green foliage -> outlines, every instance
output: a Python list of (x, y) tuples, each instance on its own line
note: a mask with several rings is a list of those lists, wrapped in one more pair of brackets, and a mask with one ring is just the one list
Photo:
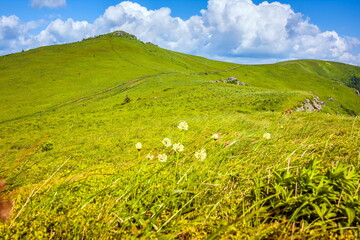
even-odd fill
[(126, 95), (124, 101), (120, 104), (122, 105), (126, 105), (124, 104), (130, 103), (131, 100), (129, 96), (128, 98), (128, 95)]
[[(317, 94), (323, 102), (331, 97), (335, 100), (327, 102), (324, 111), (329, 113), (346, 114), (360, 114), (360, 99), (353, 90), (343, 84), (352, 76), (360, 77), (360, 67), (330, 62), (305, 60), (301, 61), (291, 61), (277, 64), (265, 65), (240, 65), (209, 60), (204, 58), (169, 51), (150, 44), (145, 44), (130, 37), (107, 34), (89, 40), (70, 44), (44, 47), (20, 53), (0, 57), (0, 122), (9, 121), (59, 109), (70, 104), (81, 102), (85, 99), (90, 99), (95, 96), (113, 93), (117, 90), (126, 91), (122, 88), (145, 83), (161, 77), (162, 81), (170, 79), (166, 84), (171, 85), (174, 80), (180, 85), (188, 85), (189, 79), (196, 88), (201, 89), (203, 83), (235, 76), (242, 82), (259, 89), (275, 91), (280, 94), (285, 91), (300, 92), (307, 95)], [(292, 108), (306, 99), (304, 95), (296, 104), (290, 104), (281, 110)], [(259, 111), (269, 111), (268, 107), (255, 109)], [(158, 88), (148, 89), (150, 93)]]
[[(343, 82), (351, 76), (358, 76), (359, 67), (320, 61), (293, 61), (271, 65), (249, 66), (224, 63), (165, 50), (153, 45), (140, 42), (130, 37), (108, 34), (77, 43), (41, 48), (7, 56), (0, 57), (0, 178), (5, 179), (8, 184), (4, 194), (15, 201), (13, 214), (8, 222), (0, 222), (0, 239), (190, 239), (221, 238), (225, 239), (300, 238), (316, 237), (320, 239), (346, 237), (353, 238), (357, 227), (347, 227), (350, 232), (328, 232), (332, 221), (338, 228), (358, 223), (358, 217), (337, 220), (333, 218), (309, 221), (308, 231), (301, 232), (297, 221), (292, 220), (296, 226), (289, 224), (291, 214), (284, 220), (270, 214), (266, 217), (260, 203), (249, 201), (246, 197), (253, 188), (252, 179), (268, 175), (268, 169), (286, 167), (290, 161), (293, 166), (303, 166), (305, 159), (321, 160), (325, 167), (336, 161), (355, 168), (346, 170), (358, 174), (360, 129), (359, 118), (341, 114), (360, 112), (359, 97)], [(327, 102), (322, 113), (295, 112), (283, 115), (284, 110), (292, 108), (316, 94), (323, 100), (333, 97), (335, 101)], [(356, 210), (358, 205), (345, 205), (349, 198), (343, 194), (339, 207), (330, 210), (339, 216), (351, 216), (351, 206)], [(177, 153), (161, 144), (165, 136), (184, 145), (185, 151)], [(234, 75), (248, 86), (209, 82), (227, 78)], [(194, 153), (204, 148), (208, 154), (204, 162), (194, 157)], [(189, 130), (182, 134), (176, 126), (182, 121), (189, 123)], [(310, 170), (327, 180), (336, 178), (326, 175), (325, 170)], [(291, 168), (291, 184), (298, 180), (299, 173)], [(332, 185), (352, 189), (348, 184), (332, 180)], [(161, 163), (156, 156), (165, 152), (169, 160)], [(135, 149), (136, 142), (142, 142), (142, 151)], [(216, 142), (210, 137), (217, 132), (219, 138)], [(271, 139), (264, 139), (264, 133), (270, 133)], [(307, 189), (315, 188), (309, 180)], [(309, 216), (316, 220), (316, 212)], [(154, 159), (145, 158), (150, 153)], [(345, 170), (339, 170), (346, 178)]]
[(54, 148), (54, 144), (51, 142), (47, 142), (41, 145), (41, 149), (44, 153), (45, 152), (52, 150)]
[(135, 40), (130, 35), (118, 36), (111, 34), (107, 34), (85, 41), (69, 44), (44, 47), (6, 56), (0, 56), (0, 122), (45, 111), (50, 111), (64, 105), (86, 98), (91, 97), (95, 94), (111, 89), (115, 86), (121, 86), (132, 80), (137, 80), (166, 73), (184, 73), (203, 72), (211, 70), (220, 70), (236, 66), (236, 64), (218, 62), (199, 57), (173, 52)]
[(266, 222), (282, 221), (287, 220), (288, 225), (295, 223), (301, 232), (309, 228), (321, 228), (329, 230), (335, 229), (340, 230), (360, 226), (360, 172), (358, 168), (353, 167), (339, 163), (324, 168), (324, 163), (314, 160), (312, 160), (303, 167), (299, 168), (295, 167), (284, 169), (274, 169), (271, 176), (261, 179), (255, 181), (255, 185), (252, 191), (251, 197), (255, 203), (267, 208), (265, 218)]
[(350, 81), (347, 86), (352, 87), (350, 88), (355, 88), (356, 90), (360, 91), (360, 77), (354, 76), (353, 75), (350, 79)]

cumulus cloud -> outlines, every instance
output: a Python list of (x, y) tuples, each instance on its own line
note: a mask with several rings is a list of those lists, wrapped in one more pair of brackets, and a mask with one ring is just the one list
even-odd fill
[(83, 38), (87, 38), (95, 35), (94, 29), (93, 25), (90, 24), (86, 21), (75, 21), (72, 19), (68, 19), (65, 21), (58, 19), (51, 22), (45, 29), (40, 32), (41, 33), (33, 38), (42, 46), (47, 45), (62, 43), (71, 42), (77, 41)]
[[(9, 16), (1, 16), (0, 19), (0, 55), (21, 50), (23, 48), (27, 48), (34, 45), (34, 42), (30, 38), (26, 36), (30, 30), (34, 29), (40, 25), (43, 21), (33, 21), (25, 23), (21, 22), (19, 18), (14, 15)], [(36, 42), (35, 45), (36, 47)]]
[(32, 0), (31, 2), (31, 6), (37, 8), (57, 8), (66, 6), (66, 0)]
[[(354, 41), (349, 41), (344, 38), (339, 36), (336, 32), (321, 32), (317, 26), (309, 23), (309, 19), (303, 17), (302, 14), (294, 12), (289, 5), (276, 2), (272, 3), (264, 2), (258, 5), (254, 4), (251, 0), (243, 0), (239, 1), (229, 0), (209, 0), (208, 9), (202, 11), (202, 16), (205, 22), (206, 26), (210, 31), (212, 39), (207, 50), (223, 56), (245, 57), (276, 58), (318, 58), (336, 60), (343, 60), (343, 55), (351, 55), (350, 51), (352, 47), (360, 46)], [(360, 58), (353, 56), (357, 63), (360, 64)]]
[(355, 54), (360, 48), (360, 42), (357, 38), (344, 37), (333, 31), (322, 31), (301, 14), (294, 12), (290, 5), (277, 2), (270, 3), (266, 1), (258, 5), (249, 0), (209, 0), (207, 8), (187, 20), (171, 16), (170, 8), (162, 8), (155, 10), (150, 10), (136, 3), (126, 1), (110, 7), (92, 23), (70, 19), (65, 20), (57, 19), (52, 22), (36, 36), (27, 35), (27, 28), (23, 26), (16, 31), (11, 25), (20, 20), (15, 16), (5, 17), (0, 22), (0, 36), (23, 36), (23, 44), (27, 43), (31, 47), (70, 42), (80, 40), (84, 38), (117, 30), (123, 30), (133, 34), (144, 41), (150, 41), (162, 47), (177, 51), (200, 55), (212, 58), (231, 60), (242, 63), (239, 59), (259, 59), (259, 62), (267, 62), (279, 59), (313, 58), (340, 61), (360, 65), (360, 55)]
[(109, 7), (102, 16), (97, 19), (94, 23), (97, 32), (107, 32), (117, 30), (123, 30), (134, 34), (145, 41), (150, 41), (164, 47), (179, 51), (190, 52), (199, 47), (203, 44), (207, 37), (206, 29), (199, 17), (193, 17), (189, 20), (185, 21), (177, 17), (175, 18), (171, 17), (171, 10), (168, 8), (163, 8), (156, 10), (148, 10), (136, 3), (128, 2), (123, 2), (115, 6)]

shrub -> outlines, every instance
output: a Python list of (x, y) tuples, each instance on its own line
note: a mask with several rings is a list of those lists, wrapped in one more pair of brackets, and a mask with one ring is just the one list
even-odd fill
[(126, 95), (124, 101), (120, 104), (123, 105), (124, 105), (130, 102), (131, 101), (130, 97), (127, 96), (129, 95)]
[(51, 142), (45, 142), (47, 143), (43, 143), (41, 146), (41, 151), (45, 152), (48, 151), (52, 150), (54, 148), (54, 144)]
[(287, 222), (287, 226), (292, 225), (301, 231), (310, 229), (314, 227), (324, 229), (341, 230), (359, 226), (360, 224), (360, 205), (359, 198), (360, 176), (359, 169), (339, 163), (325, 169), (323, 167), (319, 161), (312, 160), (306, 166), (299, 168), (275, 169), (271, 175), (263, 179), (256, 180), (254, 188), (251, 193), (251, 199), (258, 205), (267, 209), (267, 214), (263, 216), (263, 221), (269, 223), (282, 221)]

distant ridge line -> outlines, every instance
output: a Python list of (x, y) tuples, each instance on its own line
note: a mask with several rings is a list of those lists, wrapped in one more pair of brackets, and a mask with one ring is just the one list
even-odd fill
[(201, 75), (214, 74), (224, 72), (230, 71), (241, 67), (243, 65), (238, 65), (240, 66), (236, 66), (228, 69), (216, 71), (207, 72), (197, 73), (193, 73), (190, 75)]

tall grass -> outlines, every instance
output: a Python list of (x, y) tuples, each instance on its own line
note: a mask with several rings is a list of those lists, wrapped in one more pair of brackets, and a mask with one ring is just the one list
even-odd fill
[[(247, 198), (254, 189), (265, 194), (267, 190), (253, 184), (254, 180), (263, 178), (266, 185), (269, 174), (276, 168), (287, 168), (290, 160), (290, 170), (297, 172), (293, 166), (303, 166), (312, 159), (321, 160), (323, 165), (329, 165), (333, 162), (344, 162), (350, 165), (358, 160), (359, 143), (348, 140), (359, 136), (359, 125), (355, 124), (353, 119), (341, 117), (331, 117), (331, 124), (326, 118), (321, 128), (316, 127), (319, 122), (312, 121), (320, 115), (307, 114), (292, 116), (260, 113), (256, 115), (237, 115), (238, 117), (207, 119), (207, 125), (203, 125), (204, 119), (195, 118), (188, 120), (189, 130), (182, 133), (177, 127), (178, 120), (162, 121), (161, 127), (147, 133), (143, 132), (128, 133), (121, 137), (131, 142), (126, 150), (116, 144), (116, 136), (110, 137), (103, 134), (96, 142), (111, 144), (98, 147), (95, 158), (90, 148), (68, 149), (55, 140), (53, 150), (45, 152), (39, 150), (32, 158), (54, 159), (47, 164), (42, 159), (13, 179), (9, 173), (10, 184), (14, 186), (18, 185), (16, 192), (12, 193), (15, 198), (15, 216), (9, 223), (1, 224), (3, 237), (72, 239), (89, 238), (130, 238), (134, 237), (146, 239), (163, 237), (170, 238), (262, 238), (268, 236), (289, 237), (301, 234), (296, 226), (294, 235), (289, 215), (289, 222), (281, 218), (268, 222), (270, 212), (261, 207), (265, 202), (258, 198), (252, 205)], [(303, 236), (323, 234), (330, 229), (333, 235), (350, 233), (336, 231), (339, 227), (329, 228), (330, 224), (323, 220), (326, 229), (309, 227), (313, 232), (303, 232)], [(181, 142), (185, 147), (184, 152), (176, 153), (170, 148), (166, 148), (161, 142), (164, 137), (169, 137), (175, 142)], [(161, 162), (155, 157), (150, 160), (145, 157), (150, 152), (155, 155), (165, 152), (168, 156), (167, 162)], [(202, 162), (194, 156), (195, 151), (205, 148), (207, 156)], [(135, 146), (136, 141), (142, 142), (142, 148), (139, 156)], [(72, 156), (70, 160), (62, 159), (56, 160), (57, 156)], [(271, 133), (271, 139), (262, 138), (265, 132)], [(219, 134), (219, 139), (215, 142), (212, 136), (215, 132)], [(268, 202), (275, 193), (269, 190)], [(142, 122), (142, 129), (146, 129), (146, 124)], [(341, 130), (336, 128), (337, 124), (342, 126)]]
[[(358, 237), (357, 196), (356, 177), (349, 177), (348, 173), (358, 174), (360, 155), (360, 127), (359, 118), (339, 115), (348, 111), (359, 112), (359, 99), (352, 90), (342, 85), (350, 73), (358, 74), (358, 68), (330, 63), (311, 61), (258, 66), (239, 66), (176, 53), (128, 39), (119, 39), (109, 35), (69, 45), (42, 48), (0, 58), (0, 102), (0, 177), (8, 183), (1, 195), (14, 200), (13, 213), (9, 220), (0, 223), (0, 239), (208, 239), (316, 238), (321, 239), (346, 237), (350, 239)], [(281, 114), (285, 110), (291, 108), (316, 94), (323, 100), (333, 96), (335, 101), (327, 103), (322, 113), (305, 113)], [(331, 200), (301, 207), (300, 192), (305, 200), (311, 198), (319, 185), (327, 187)], [(342, 192), (334, 207), (335, 187), (345, 189), (347, 194), (356, 188), (353, 198), (354, 208), (348, 206), (347, 198)], [(235, 75), (248, 86), (208, 82)], [(340, 184), (331, 174), (338, 171), (342, 174)], [(181, 131), (178, 126), (184, 120), (188, 125), (188, 130)], [(163, 138), (172, 139), (172, 146), (164, 147)], [(309, 168), (312, 161), (317, 162), (322, 169)], [(329, 69), (337, 72), (332, 76), (328, 76)], [(309, 174), (315, 176), (310, 182), (306, 178)], [(167, 159), (159, 158), (159, 154), (166, 154)]]

